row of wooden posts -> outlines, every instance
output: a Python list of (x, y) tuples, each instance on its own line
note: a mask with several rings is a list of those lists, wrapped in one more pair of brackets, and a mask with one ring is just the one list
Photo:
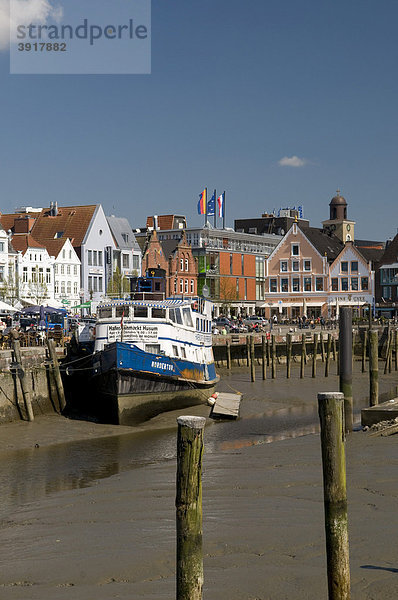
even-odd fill
[[(27, 381), (26, 373), (22, 366), (22, 361), (20, 341), (17, 337), (12, 337), (11, 341), (11, 345), (14, 356), (14, 364), (13, 366), (19, 380), (25, 409), (28, 421), (34, 421), (34, 415), (32, 406), (31, 393)], [(63, 385), (56, 351), (55, 340), (46, 336), (46, 343), (50, 360), (49, 367), (53, 375), (57, 396), (58, 396), (59, 408), (61, 412), (65, 409), (66, 403)]]
[[(353, 429), (352, 370), (353, 337), (352, 332), (352, 309), (344, 307), (340, 312), (339, 341), (339, 358), (340, 392), (318, 393), (318, 411), (320, 420), (323, 480), (328, 590), (328, 600), (350, 600), (350, 574), (346, 483), (345, 435)], [(203, 435), (205, 417), (178, 417), (176, 505), (177, 555), (177, 600), (201, 600), (204, 577), (202, 546), (202, 486), (201, 477), (203, 450)], [(370, 327), (364, 338), (364, 355), (366, 359), (366, 345), (369, 349), (370, 406), (378, 403), (378, 332)], [(385, 372), (391, 371), (393, 341), (395, 348), (395, 366), (397, 370), (397, 331), (388, 333)], [(266, 376), (267, 354), (263, 337), (262, 369), (264, 380)], [(248, 348), (252, 375), (254, 379), (254, 342)], [(271, 337), (271, 367), (275, 374), (276, 354), (272, 349), (275, 343)], [(287, 377), (290, 373), (291, 343), (287, 342)], [(333, 346), (328, 337), (327, 356)], [(302, 350), (301, 373), (305, 362)], [(314, 335), (314, 348), (318, 341)]]

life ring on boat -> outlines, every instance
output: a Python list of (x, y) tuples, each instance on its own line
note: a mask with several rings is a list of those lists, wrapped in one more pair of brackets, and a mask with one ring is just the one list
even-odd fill
[(191, 306), (192, 306), (192, 310), (194, 311), (198, 311), (198, 302), (196, 301), (194, 301)]

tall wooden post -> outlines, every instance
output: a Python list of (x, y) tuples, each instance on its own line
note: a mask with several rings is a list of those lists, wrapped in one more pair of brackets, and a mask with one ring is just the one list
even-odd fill
[(251, 338), (250, 351), (250, 357), (251, 377), (251, 381), (254, 382), (255, 380), (255, 353), (254, 334)]
[(286, 339), (286, 374), (287, 378), (290, 378), (291, 370), (291, 365), (292, 345), (292, 338), (291, 334), (287, 334)]
[(250, 366), (250, 335), (247, 335), (246, 338), (246, 356), (247, 366)]
[(227, 369), (231, 369), (231, 344), (230, 339), (227, 339), (226, 342), (226, 355)]
[(388, 326), (387, 337), (387, 342), (386, 349), (385, 360), (384, 375), (388, 372), (390, 356), (391, 346), (391, 335), (390, 326)]
[(345, 432), (351, 432), (353, 427), (353, 406), (352, 383), (352, 309), (348, 307), (341, 307), (340, 311), (339, 336), (340, 391), (344, 394), (345, 428)]
[(363, 331), (362, 348), (362, 372), (364, 373), (366, 370), (366, 357), (367, 341), (368, 333), (366, 329)]
[(333, 359), (336, 363), (337, 358), (336, 343), (336, 339), (333, 335), (332, 337), (332, 347)]
[(397, 371), (398, 369), (398, 329), (395, 329), (394, 339), (395, 355), (395, 371)]
[(182, 416), (177, 419), (178, 427), (177, 450), (176, 514), (177, 544), (177, 568), (176, 577), (177, 589), (176, 600), (201, 600), (204, 577), (203, 568), (202, 537), (202, 482), (203, 432), (205, 424), (205, 417)]
[(305, 334), (302, 334), (301, 339), (301, 352), (300, 373), (300, 378), (304, 378), (305, 370), (306, 347), (306, 339)]
[(329, 332), (327, 339), (326, 357), (325, 368), (325, 377), (328, 377), (329, 375), (329, 370), (330, 360), (331, 350), (332, 340), (331, 342), (332, 337), (330, 333)]
[(276, 353), (275, 336), (271, 334), (271, 373), (272, 379), (276, 378)]
[(267, 359), (266, 352), (267, 349), (266, 344), (267, 340), (264, 334), (262, 334), (262, 339), (261, 337), (262, 343), (262, 377), (264, 381), (266, 378)]
[(318, 334), (314, 332), (313, 339), (313, 355), (312, 360), (312, 378), (316, 378), (316, 362), (317, 358), (318, 342)]
[(267, 367), (269, 367), (271, 362), (271, 346), (270, 339), (267, 339)]
[(60, 411), (64, 410), (66, 403), (63, 385), (62, 380), (60, 373), (58, 358), (57, 359), (55, 344), (54, 339), (47, 338), (46, 341), (50, 357), (52, 361), (53, 365), (53, 370), (55, 381), (58, 396)]
[(321, 354), (321, 358), (322, 362), (325, 362), (325, 357), (324, 344), (323, 333), (321, 330), (320, 335), (320, 340)]
[(329, 600), (350, 600), (350, 578), (348, 532), (346, 482), (345, 447), (344, 418), (344, 394), (337, 392), (318, 393), (318, 406), (321, 429), (321, 439), (323, 474), (325, 524), (327, 561), (327, 567)]
[(369, 391), (369, 401), (370, 407), (379, 404), (378, 395), (378, 386), (379, 388), (378, 379), (378, 334), (377, 330), (369, 330), (369, 382), (370, 386)]
[(15, 361), (18, 365), (18, 369), (17, 374), (19, 378), (20, 382), (23, 399), (27, 417), (30, 422), (34, 421), (34, 415), (31, 402), (30, 392), (28, 388), (26, 380), (24, 371), (22, 367), (22, 360), (20, 346), (20, 340), (13, 336), (12, 339), (12, 346), (14, 354)]

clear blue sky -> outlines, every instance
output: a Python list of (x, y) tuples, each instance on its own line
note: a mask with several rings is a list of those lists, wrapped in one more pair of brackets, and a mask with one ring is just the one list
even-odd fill
[[(315, 227), (329, 215), (329, 202), (338, 186), (348, 202), (348, 217), (356, 221), (356, 237), (382, 240), (395, 234), (398, 226), (398, 149), (397, 145), (398, 71), (398, 5), (396, 0), (315, 1), (279, 0), (152, 0), (152, 74), (120, 76), (31, 76), (9, 75), (9, 52), (0, 52), (0, 211), (11, 212), (19, 205), (47, 206), (55, 199), (60, 205), (102, 203), (106, 213), (128, 217), (133, 228), (145, 224), (146, 215), (172, 213), (187, 215), (189, 225), (200, 225), (203, 219), (196, 212), (198, 195), (205, 186), (227, 192), (227, 225), (233, 225), (234, 218), (255, 217), (274, 208), (303, 204), (305, 215)], [(303, 167), (279, 166), (279, 160), (296, 156), (304, 162)]]

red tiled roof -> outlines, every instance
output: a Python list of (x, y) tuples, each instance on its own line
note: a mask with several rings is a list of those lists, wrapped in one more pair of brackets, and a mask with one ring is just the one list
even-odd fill
[(24, 254), (28, 248), (46, 248), (43, 244), (38, 243), (30, 234), (15, 234), (12, 239), (12, 246), (17, 252), (20, 251)]
[[(46, 244), (52, 240), (61, 240), (64, 242), (69, 237), (74, 247), (80, 247), (88, 229), (97, 206), (98, 205), (87, 205), (85, 206), (79, 206), (59, 207), (57, 216), (50, 216), (50, 209), (44, 209), (39, 215), (32, 229), (32, 235)], [(55, 238), (56, 234), (62, 232), (62, 237)]]

